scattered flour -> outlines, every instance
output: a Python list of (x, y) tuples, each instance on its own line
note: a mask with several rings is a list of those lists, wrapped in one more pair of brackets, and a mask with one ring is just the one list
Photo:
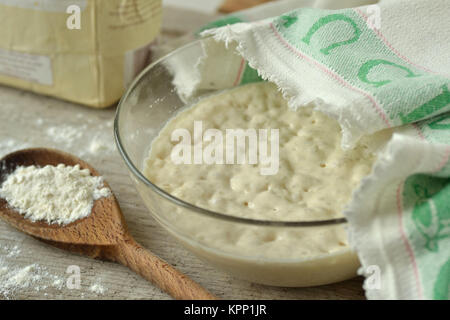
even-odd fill
[(18, 257), (21, 253), (22, 251), (17, 245), (13, 246), (3, 245), (4, 246), (0, 246), (0, 253), (1, 251), (0, 257), (0, 261), (3, 261), (2, 257), (7, 258), (14, 258)]
[[(25, 291), (28, 292), (33, 291), (42, 293), (44, 297), (48, 296), (49, 289), (63, 290), (65, 287), (65, 276), (58, 276), (50, 273), (47, 268), (37, 263), (27, 264), (20, 263), (18, 258), (23, 251), (17, 246), (0, 245), (0, 299), (14, 299), (20, 293)], [(102, 295), (106, 293), (108, 289), (98, 282), (90, 285), (87, 290), (98, 295)], [(80, 292), (81, 299), (85, 297), (85, 292)]]
[(58, 289), (62, 289), (63, 280), (55, 275), (51, 275), (45, 268), (36, 263), (22, 267), (9, 267), (4, 265), (5, 263), (0, 260), (0, 296), (7, 298), (11, 298), (17, 291), (25, 289), (33, 289), (36, 291), (46, 290), (49, 286)]
[(73, 166), (66, 166), (61, 164), (57, 166), (47, 166), (40, 168), (35, 166), (19, 167), (11, 174), (7, 178), (2, 185), (0, 189), (0, 197), (5, 198), (8, 204), (12, 207), (32, 221), (45, 221), (50, 224), (54, 223), (64, 225), (87, 216), (90, 214), (94, 201), (101, 198), (110, 196), (111, 193), (109, 188), (103, 187), (103, 178), (91, 176), (89, 170), (85, 169), (80, 169), (79, 165)]
[(115, 149), (115, 144), (110, 141), (106, 139), (99, 136), (97, 136), (92, 139), (88, 150), (91, 155), (99, 155), (97, 154), (102, 153), (113, 152)]
[(55, 279), (52, 284), (52, 286), (57, 288), (62, 289), (64, 282), (62, 279)]
[(6, 256), (7, 258), (11, 258), (19, 256), (21, 252), (21, 250), (17, 245), (15, 246), (11, 248), (10, 247)]
[(55, 142), (60, 143), (64, 143), (69, 146), (69, 147), (73, 145), (76, 140), (82, 138), (83, 133), (86, 129), (86, 124), (79, 127), (65, 125), (63, 126), (54, 126), (47, 128), (46, 132), (47, 136), (51, 138)]
[[(46, 133), (47, 137), (54, 143), (56, 144), (56, 147), (60, 147), (70, 152), (76, 152), (77, 155), (81, 157), (88, 156), (97, 156), (111, 153), (115, 151), (115, 144), (113, 140), (113, 135), (111, 130), (103, 130), (106, 128), (111, 128), (113, 123), (112, 121), (107, 121), (109, 122), (99, 124), (96, 132), (90, 132), (86, 124), (78, 126), (64, 125), (47, 127)], [(89, 136), (88, 143), (86, 143), (88, 134)]]
[(0, 246), (0, 296), (7, 299), (11, 298), (19, 291), (25, 289), (32, 289), (36, 291), (44, 290), (50, 287), (62, 289), (63, 285), (63, 279), (55, 275), (50, 274), (45, 268), (36, 263), (30, 264), (31, 265), (20, 266), (17, 262), (17, 258), (21, 253), (21, 249), (17, 246), (12, 247), (4, 246)]
[(39, 265), (33, 264), (17, 270), (7, 279), (6, 283), (6, 287), (10, 288), (13, 287), (17, 287), (21, 288), (28, 287), (32, 284), (42, 279), (42, 277), (39, 273), (41, 272)]
[(2, 267), (0, 267), (0, 277), (1, 277), (6, 274), (7, 274), (8, 270), (8, 268), (4, 266)]
[[(113, 120), (95, 122), (89, 118), (88, 123), (96, 123), (96, 127), (89, 127), (86, 123), (77, 125), (71, 125), (67, 124), (61, 125), (50, 125), (42, 131), (50, 143), (46, 142), (46, 146), (57, 148), (73, 153), (80, 157), (96, 157), (110, 155), (116, 151), (112, 130), (113, 124)], [(33, 144), (21, 141), (11, 138), (2, 138), (0, 141), (0, 158), (11, 152), (22, 149), (32, 147)], [(47, 124), (47, 120), (38, 117), (35, 121), (35, 126), (39, 128)], [(82, 119), (85, 115), (79, 114), (75, 118)], [(39, 145), (46, 141), (38, 141)]]
[(106, 290), (101, 284), (97, 283), (94, 284), (89, 287), (89, 289), (91, 292), (103, 295), (106, 291)]

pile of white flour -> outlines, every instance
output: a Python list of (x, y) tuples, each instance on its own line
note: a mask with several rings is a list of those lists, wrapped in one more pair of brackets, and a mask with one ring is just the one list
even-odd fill
[(91, 176), (89, 169), (80, 169), (80, 165), (68, 166), (61, 164), (57, 166), (46, 166), (41, 168), (36, 166), (18, 167), (13, 173), (9, 175), (0, 188), (0, 197), (4, 198), (10, 206), (32, 221), (44, 221), (50, 224), (57, 224), (64, 225), (85, 217), (91, 213), (94, 201), (101, 198), (110, 196), (111, 192), (109, 188), (104, 187), (102, 177), (97, 177)]

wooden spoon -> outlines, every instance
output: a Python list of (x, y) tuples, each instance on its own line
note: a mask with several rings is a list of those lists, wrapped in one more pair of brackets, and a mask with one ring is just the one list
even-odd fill
[[(105, 259), (123, 264), (153, 283), (176, 299), (215, 299), (215, 297), (205, 289), (167, 263), (143, 248), (135, 241), (129, 233), (122, 213), (115, 196), (111, 195), (107, 198), (102, 198), (94, 202), (92, 211), (89, 216), (66, 225), (49, 224), (41, 221), (33, 222), (9, 207), (5, 199), (0, 198), (0, 216), (16, 228), (41, 240), (57, 247), (93, 257)], [(20, 150), (10, 154), (0, 160), (0, 186), (7, 177), (11, 173), (19, 166), (28, 166), (32, 165), (39, 166), (64, 164), (68, 166), (80, 165), (80, 169), (89, 169), (92, 176), (99, 176), (98, 172), (87, 163), (69, 154), (57, 150), (42, 148)], [(104, 182), (105, 186), (109, 188), (108, 184)]]

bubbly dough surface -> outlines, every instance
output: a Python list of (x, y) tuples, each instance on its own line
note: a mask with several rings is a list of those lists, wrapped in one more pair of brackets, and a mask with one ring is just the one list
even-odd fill
[[(335, 218), (342, 216), (342, 210), (350, 200), (352, 192), (359, 184), (362, 178), (370, 173), (377, 149), (390, 137), (389, 133), (383, 133), (362, 139), (354, 149), (342, 151), (340, 127), (337, 121), (319, 112), (313, 111), (313, 106), (306, 106), (296, 111), (289, 109), (286, 101), (273, 84), (263, 82), (243, 86), (205, 98), (195, 105), (179, 113), (166, 124), (152, 144), (150, 154), (145, 165), (145, 174), (149, 180), (169, 193), (196, 206), (235, 216), (257, 219), (289, 221), (299, 221)], [(184, 128), (190, 131), (192, 138), (194, 121), (202, 121), (204, 131), (210, 128), (218, 129), (225, 133), (225, 129), (279, 129), (279, 169), (276, 175), (260, 175), (260, 165), (242, 164), (229, 165), (225, 164), (175, 164), (172, 160), (170, 154), (176, 142), (171, 142), (171, 133), (178, 128)]]

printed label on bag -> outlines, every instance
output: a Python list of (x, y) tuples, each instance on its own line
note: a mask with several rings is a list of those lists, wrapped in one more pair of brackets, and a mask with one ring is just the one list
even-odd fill
[(51, 64), (51, 59), (47, 56), (24, 53), (2, 49), (0, 49), (0, 74), (9, 76), (45, 85), (53, 85), (53, 76)]

